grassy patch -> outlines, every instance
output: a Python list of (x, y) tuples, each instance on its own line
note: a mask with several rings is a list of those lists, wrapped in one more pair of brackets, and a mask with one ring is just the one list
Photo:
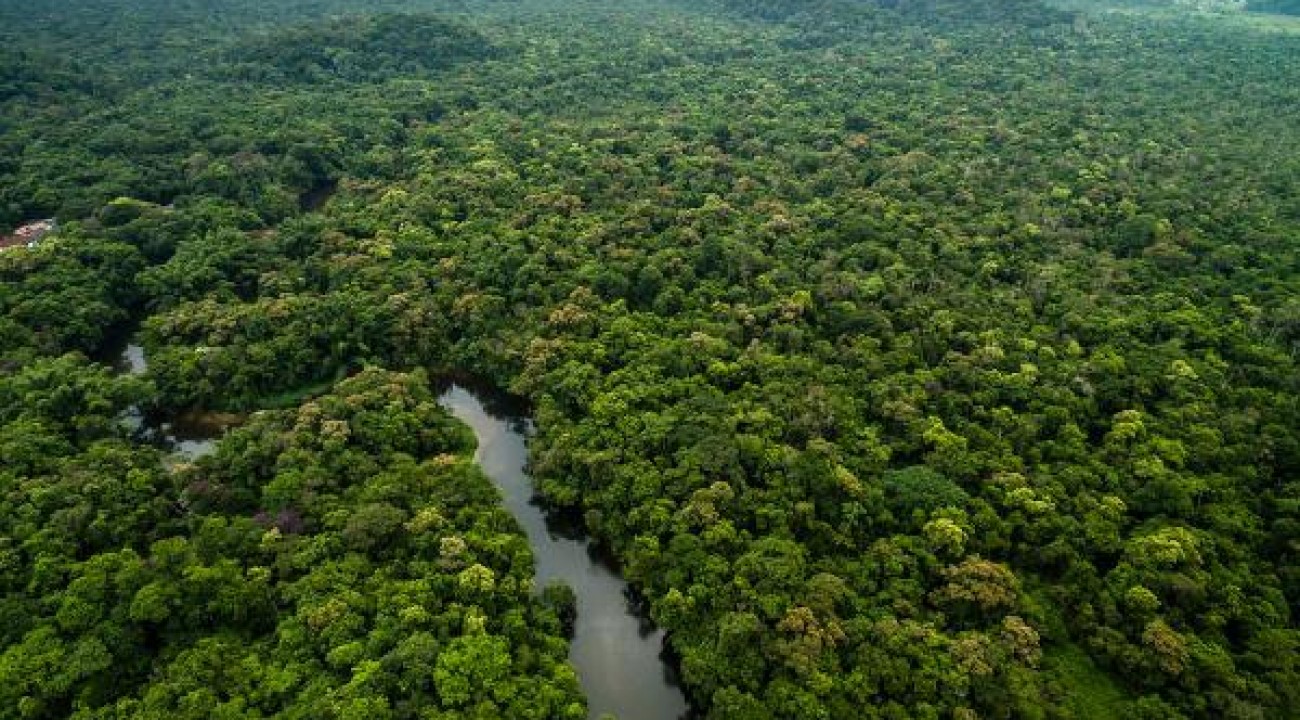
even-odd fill
[(296, 408), (310, 398), (324, 394), (330, 390), (346, 373), (340, 373), (339, 375), (313, 383), (290, 389), (278, 394), (261, 397), (256, 403), (259, 409), (274, 410)]
[(1043, 664), (1044, 671), (1065, 694), (1062, 703), (1078, 720), (1107, 720), (1122, 716), (1128, 696), (1124, 689), (1109, 675), (1096, 665), (1082, 648), (1072, 643), (1051, 645), (1045, 649)]

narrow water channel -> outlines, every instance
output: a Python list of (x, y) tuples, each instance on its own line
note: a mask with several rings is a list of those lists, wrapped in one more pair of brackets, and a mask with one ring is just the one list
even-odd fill
[(628, 587), (610, 564), (593, 551), (589, 540), (569, 538), (550, 525), (544, 511), (535, 502), (531, 478), (525, 473), (527, 420), (494, 415), (474, 393), (455, 384), (438, 399), (447, 410), (472, 428), (479, 442), (475, 459), (504, 496), (504, 503), (523, 528), (535, 555), (538, 588), (555, 579), (567, 583), (576, 593), (577, 613), (570, 657), (589, 702), (589, 716), (593, 720), (609, 713), (621, 720), (676, 720), (687, 715), (687, 704), (674, 672), (663, 656), (663, 631), (654, 629), (635, 608)]
[[(183, 415), (163, 420), (148, 418), (137, 408), (133, 407), (128, 412), (125, 420), (134, 432), (151, 441), (159, 443), (172, 452), (178, 460), (194, 460), (212, 453), (215, 449), (217, 441), (231, 423), (219, 422), (208, 416)], [(149, 369), (143, 348), (139, 344), (130, 343), (125, 346), (116, 362), (116, 369), (120, 374), (142, 375)]]

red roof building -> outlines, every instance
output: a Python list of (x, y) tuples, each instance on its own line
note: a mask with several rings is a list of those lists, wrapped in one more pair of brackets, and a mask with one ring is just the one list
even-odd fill
[(16, 229), (12, 235), (0, 236), (0, 251), (16, 247), (34, 247), (44, 237), (56, 228), (58, 223), (53, 219), (46, 219), (25, 224)]

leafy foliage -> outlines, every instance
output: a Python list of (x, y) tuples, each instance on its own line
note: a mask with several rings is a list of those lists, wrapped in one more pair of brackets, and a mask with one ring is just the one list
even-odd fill
[[(1098, 12), (1101, 3), (957, 2), (476, 3), (436, 16), (413, 0), (334, 20), (339, 3), (231, 3), (219, 19), (186, 2), (152, 12), (122, 0), (88, 7), (64, 38), (48, 28), (10, 39), (0, 87), (0, 225), (58, 213), (65, 222), (48, 245), (0, 254), (1, 581), (0, 715), (42, 717), (234, 716), (566, 717), (584, 714), (562, 640), (574, 606), (562, 588), (533, 595), (529, 549), (466, 456), (470, 439), (436, 408), (419, 368), (474, 373), (531, 400), (534, 411), (533, 470), (543, 494), (611, 548), (669, 638), (689, 696), (706, 717), (1289, 717), (1299, 705), (1300, 517), (1300, 225), (1297, 37), (1240, 14)], [(130, 404), (254, 408), (353, 375), (292, 410), (261, 412), (199, 464), (172, 469), (113, 422)], [(152, 367), (144, 382), (113, 378), (94, 364), (126, 321), (140, 322)], [(210, 31), (208, 47), (154, 42), (197, 27)], [(0, 2), (11, 29), (39, 26)]]
[(227, 63), (219, 66), (231, 79), (275, 83), (323, 83), (335, 78), (352, 82), (381, 80), (397, 74), (417, 76), (433, 71), (447, 69), (461, 62), (489, 57), (491, 49), (484, 38), (470, 30), (433, 16), (393, 14), (334, 20), (322, 24), (275, 32), (265, 37), (238, 43), (230, 50)]
[[(464, 456), (473, 441), (437, 407), (422, 376), (368, 370), (294, 411), (263, 413), (225, 440), (218, 454), (168, 473), (155, 453), (105, 439), (78, 453), (58, 444), (57, 426), (41, 427), (64, 457), (27, 471), (7, 457), (4, 477), (6, 562), (4, 652), (0, 657), (0, 706), (32, 717), (203, 717), (229, 712), (320, 717), (368, 710), (389, 717), (422, 717), (439, 709), (525, 717), (584, 717), (573, 670), (565, 663), (562, 621), (532, 594), (532, 555), (488, 482)], [(85, 420), (121, 404), (46, 389)], [(27, 412), (49, 416), (42, 390), (27, 389)], [(491, 696), (468, 695), (467, 689), (491, 681)], [(128, 388), (139, 381), (98, 379)]]

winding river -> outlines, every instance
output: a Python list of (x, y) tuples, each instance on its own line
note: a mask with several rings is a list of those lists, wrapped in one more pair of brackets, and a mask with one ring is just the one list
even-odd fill
[(621, 720), (676, 720), (687, 716), (688, 707), (671, 664), (664, 659), (664, 631), (654, 629), (633, 602), (629, 588), (609, 562), (597, 553), (586, 538), (573, 538), (549, 521), (545, 512), (534, 500), (533, 484), (525, 471), (527, 460), (526, 438), (530, 428), (528, 420), (507, 415), (462, 386), (452, 385), (438, 400), (450, 412), (473, 429), (479, 444), (474, 458), (502, 493), (505, 505), (522, 526), (534, 552), (538, 588), (553, 580), (562, 580), (576, 592), (577, 616), (569, 654), (589, 703), (589, 718), (595, 719), (609, 713)]
[[(637, 606), (628, 587), (608, 559), (600, 555), (586, 538), (551, 521), (534, 499), (533, 483), (525, 470), (528, 455), (526, 441), (531, 424), (524, 416), (509, 411), (502, 402), (494, 402), (459, 385), (452, 385), (438, 398), (441, 405), (472, 429), (478, 441), (475, 459), (503, 496), (504, 504), (522, 527), (533, 550), (537, 587), (559, 579), (573, 589), (576, 597), (576, 616), (569, 657), (587, 697), (591, 720), (613, 714), (619, 720), (677, 720), (688, 717), (688, 707), (673, 667), (664, 654), (664, 631), (655, 629)], [(192, 460), (212, 452), (228, 424), (205, 416), (168, 418), (169, 422), (150, 421), (134, 408), (126, 419), (138, 432), (170, 449), (178, 460)], [(142, 347), (128, 343), (116, 361), (119, 372), (142, 375), (149, 368)]]

